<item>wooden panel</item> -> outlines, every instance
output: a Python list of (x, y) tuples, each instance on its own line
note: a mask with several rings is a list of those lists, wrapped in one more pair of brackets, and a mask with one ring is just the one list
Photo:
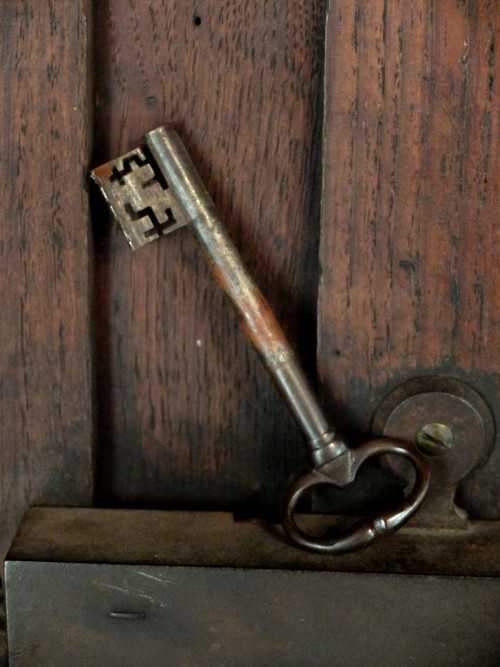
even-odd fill
[[(135, 147), (144, 132), (171, 120), (183, 137), (232, 237), (305, 362), (314, 370), (317, 242), (317, 200), (312, 195), (312, 183), (318, 182), (313, 144), (317, 129), (324, 4), (321, 0), (262, 3), (241, 0), (215, 1), (174, 0), (143, 3), (114, 0), (96, 4), (96, 165)], [(118, 229), (107, 227), (105, 211), (96, 209), (98, 313), (99, 457), (98, 461), (100, 500), (107, 502), (222, 506), (275, 500), (291, 471), (305, 462), (300, 437), (255, 354), (243, 336), (230, 306), (215, 284), (191, 232), (185, 229), (132, 255)]]
[(1, 219), (0, 248), (2, 311), (0, 326), (1, 373), (0, 378), (0, 552), (5, 552), (27, 505), (40, 503), (57, 504), (89, 503), (91, 499), (91, 458), (92, 430), (90, 396), (89, 235), (86, 177), (88, 152), (87, 89), (87, 43), (89, 16), (87, 1), (31, 2), (8, 0), (0, 4), (0, 22), (2, 29), (1, 70), (3, 74), (1, 109), (4, 126), (1, 142), (2, 176), (0, 183), (4, 213)]
[[(499, 180), (500, 176), (498, 94), (499, 59), (495, 47), (500, 36), (500, 13), (495, 2), (417, 1), (356, 3), (349, 0), (331, 0), (327, 37), (324, 143), (324, 180), (321, 255), (323, 274), (319, 305), (319, 352), (324, 397), (343, 426), (362, 432), (368, 432), (374, 409), (386, 392), (410, 377), (429, 373), (450, 374), (463, 379), (485, 395), (499, 420), (500, 302), (497, 295), (500, 275), (500, 241), (498, 230)], [(499, 447), (473, 491), (472, 508), (477, 514), (494, 516), (499, 510)]]

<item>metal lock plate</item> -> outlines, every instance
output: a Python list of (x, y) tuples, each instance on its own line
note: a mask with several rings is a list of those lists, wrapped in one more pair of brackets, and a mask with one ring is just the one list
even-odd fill
[[(412, 445), (427, 458), (431, 469), (431, 480), (428, 494), (418, 514), (412, 521), (413, 526), (449, 528), (467, 527), (467, 512), (455, 502), (458, 488), (461, 482), (488, 460), (494, 444), (495, 429), (492, 414), (484, 399), (468, 385), (453, 378), (431, 378), (414, 379), (400, 386), (385, 399), (376, 414), (373, 425), (374, 433), (401, 440)], [(411, 479), (411, 468), (393, 457), (387, 457), (385, 463), (394, 472), (398, 473), (405, 481)]]

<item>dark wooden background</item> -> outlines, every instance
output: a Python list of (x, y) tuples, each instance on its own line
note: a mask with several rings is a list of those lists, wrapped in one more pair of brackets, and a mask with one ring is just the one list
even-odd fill
[[(116, 0), (95, 4), (95, 148), (93, 160), (96, 164), (134, 148), (145, 131), (171, 119), (183, 137), (244, 259), (312, 371), (314, 367), (319, 215), (319, 131), (324, 9), (320, 0), (291, 3), (283, 0), (270, 3), (204, 1), (155, 2), (149, 10), (142, 4)], [(98, 409), (97, 492), (101, 502), (226, 507), (278, 501), (278, 492), (302, 456), (300, 437), (249, 343), (245, 340), (231, 307), (214, 282), (193, 235), (187, 229), (132, 254), (117, 228), (109, 228), (103, 211), (94, 216), (96, 244), (97, 332), (96, 356)]]
[[(485, 397), (500, 424), (500, 309), (499, 144), (500, 6), (495, 2), (441, 0), (437, 1), (352, 3), (346, 0), (332, 2), (327, 37), (323, 212), (320, 259), (323, 270), (319, 299), (318, 361), (322, 378), (322, 395), (326, 405), (334, 407), (336, 420), (344, 429), (367, 433), (377, 405), (389, 391), (413, 376), (450, 375), (463, 380)], [(468, 508), (472, 516), (483, 518), (500, 517), (500, 447), (496, 447), (488, 464), (467, 483)]]
[(25, 2), (8, 0), (0, 4), (2, 86), (1, 91), (2, 143), (0, 149), (2, 210), (0, 240), (0, 290), (2, 301), (0, 334), (0, 552), (4, 555), (26, 506), (34, 504), (85, 504), (92, 501), (93, 468), (92, 363), (91, 311), (93, 307), (92, 250), (86, 173), (92, 144), (89, 32), (93, 26), (87, 2)]
[[(188, 146), (234, 240), (283, 325), (332, 417), (348, 431), (367, 432), (377, 402), (400, 381), (425, 372), (446, 372), (466, 380), (483, 392), (496, 412), (500, 344), (498, 186), (500, 176), (498, 78), (499, 11), (495, 2), (464, 0), (338, 1), (314, 0), (259, 2), (248, 0), (160, 0), (153, 2), (66, 0), (6, 0), (0, 4), (3, 130), (1, 144), (3, 213), (0, 246), (2, 316), (0, 320), (0, 549), (4, 554), (26, 507), (35, 504), (220, 508), (273, 512), (287, 480), (306, 465), (300, 438), (222, 294), (218, 290), (188, 229), (132, 254), (92, 191), (89, 206), (88, 169), (136, 146), (142, 134), (165, 121), (173, 121)], [(478, 479), (477, 512), (494, 517), (498, 510), (498, 454)]]

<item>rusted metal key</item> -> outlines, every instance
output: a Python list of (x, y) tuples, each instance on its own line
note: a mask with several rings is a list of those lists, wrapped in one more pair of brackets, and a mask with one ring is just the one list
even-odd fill
[[(239, 315), (243, 329), (255, 346), (302, 432), (307, 442), (312, 470), (293, 483), (283, 502), (282, 519), (284, 530), (295, 544), (320, 552), (341, 553), (366, 546), (379, 536), (397, 530), (417, 509), (425, 496), (429, 482), (429, 471), (425, 460), (403, 443), (387, 439), (372, 440), (351, 449), (328, 422), (272, 311), (245, 268), (239, 255), (216, 214), (215, 207), (178, 135), (171, 126), (166, 125), (145, 134), (145, 146), (134, 150), (94, 170), (91, 174), (120, 224), (131, 247), (135, 249), (187, 224), (192, 226), (201, 244), (218, 283), (231, 299)], [(410, 460), (416, 472), (413, 486), (398, 507), (360, 522), (343, 534), (311, 536), (296, 524), (295, 509), (302, 494), (317, 485), (345, 486), (354, 480), (360, 468), (368, 459), (394, 453)]]

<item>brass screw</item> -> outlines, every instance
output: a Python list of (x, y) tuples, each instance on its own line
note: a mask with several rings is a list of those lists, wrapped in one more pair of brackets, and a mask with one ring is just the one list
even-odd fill
[(436, 422), (429, 422), (422, 427), (416, 434), (416, 443), (419, 450), (426, 456), (440, 456), (447, 455), (451, 450), (454, 440), (453, 434), (450, 428), (444, 424)]

